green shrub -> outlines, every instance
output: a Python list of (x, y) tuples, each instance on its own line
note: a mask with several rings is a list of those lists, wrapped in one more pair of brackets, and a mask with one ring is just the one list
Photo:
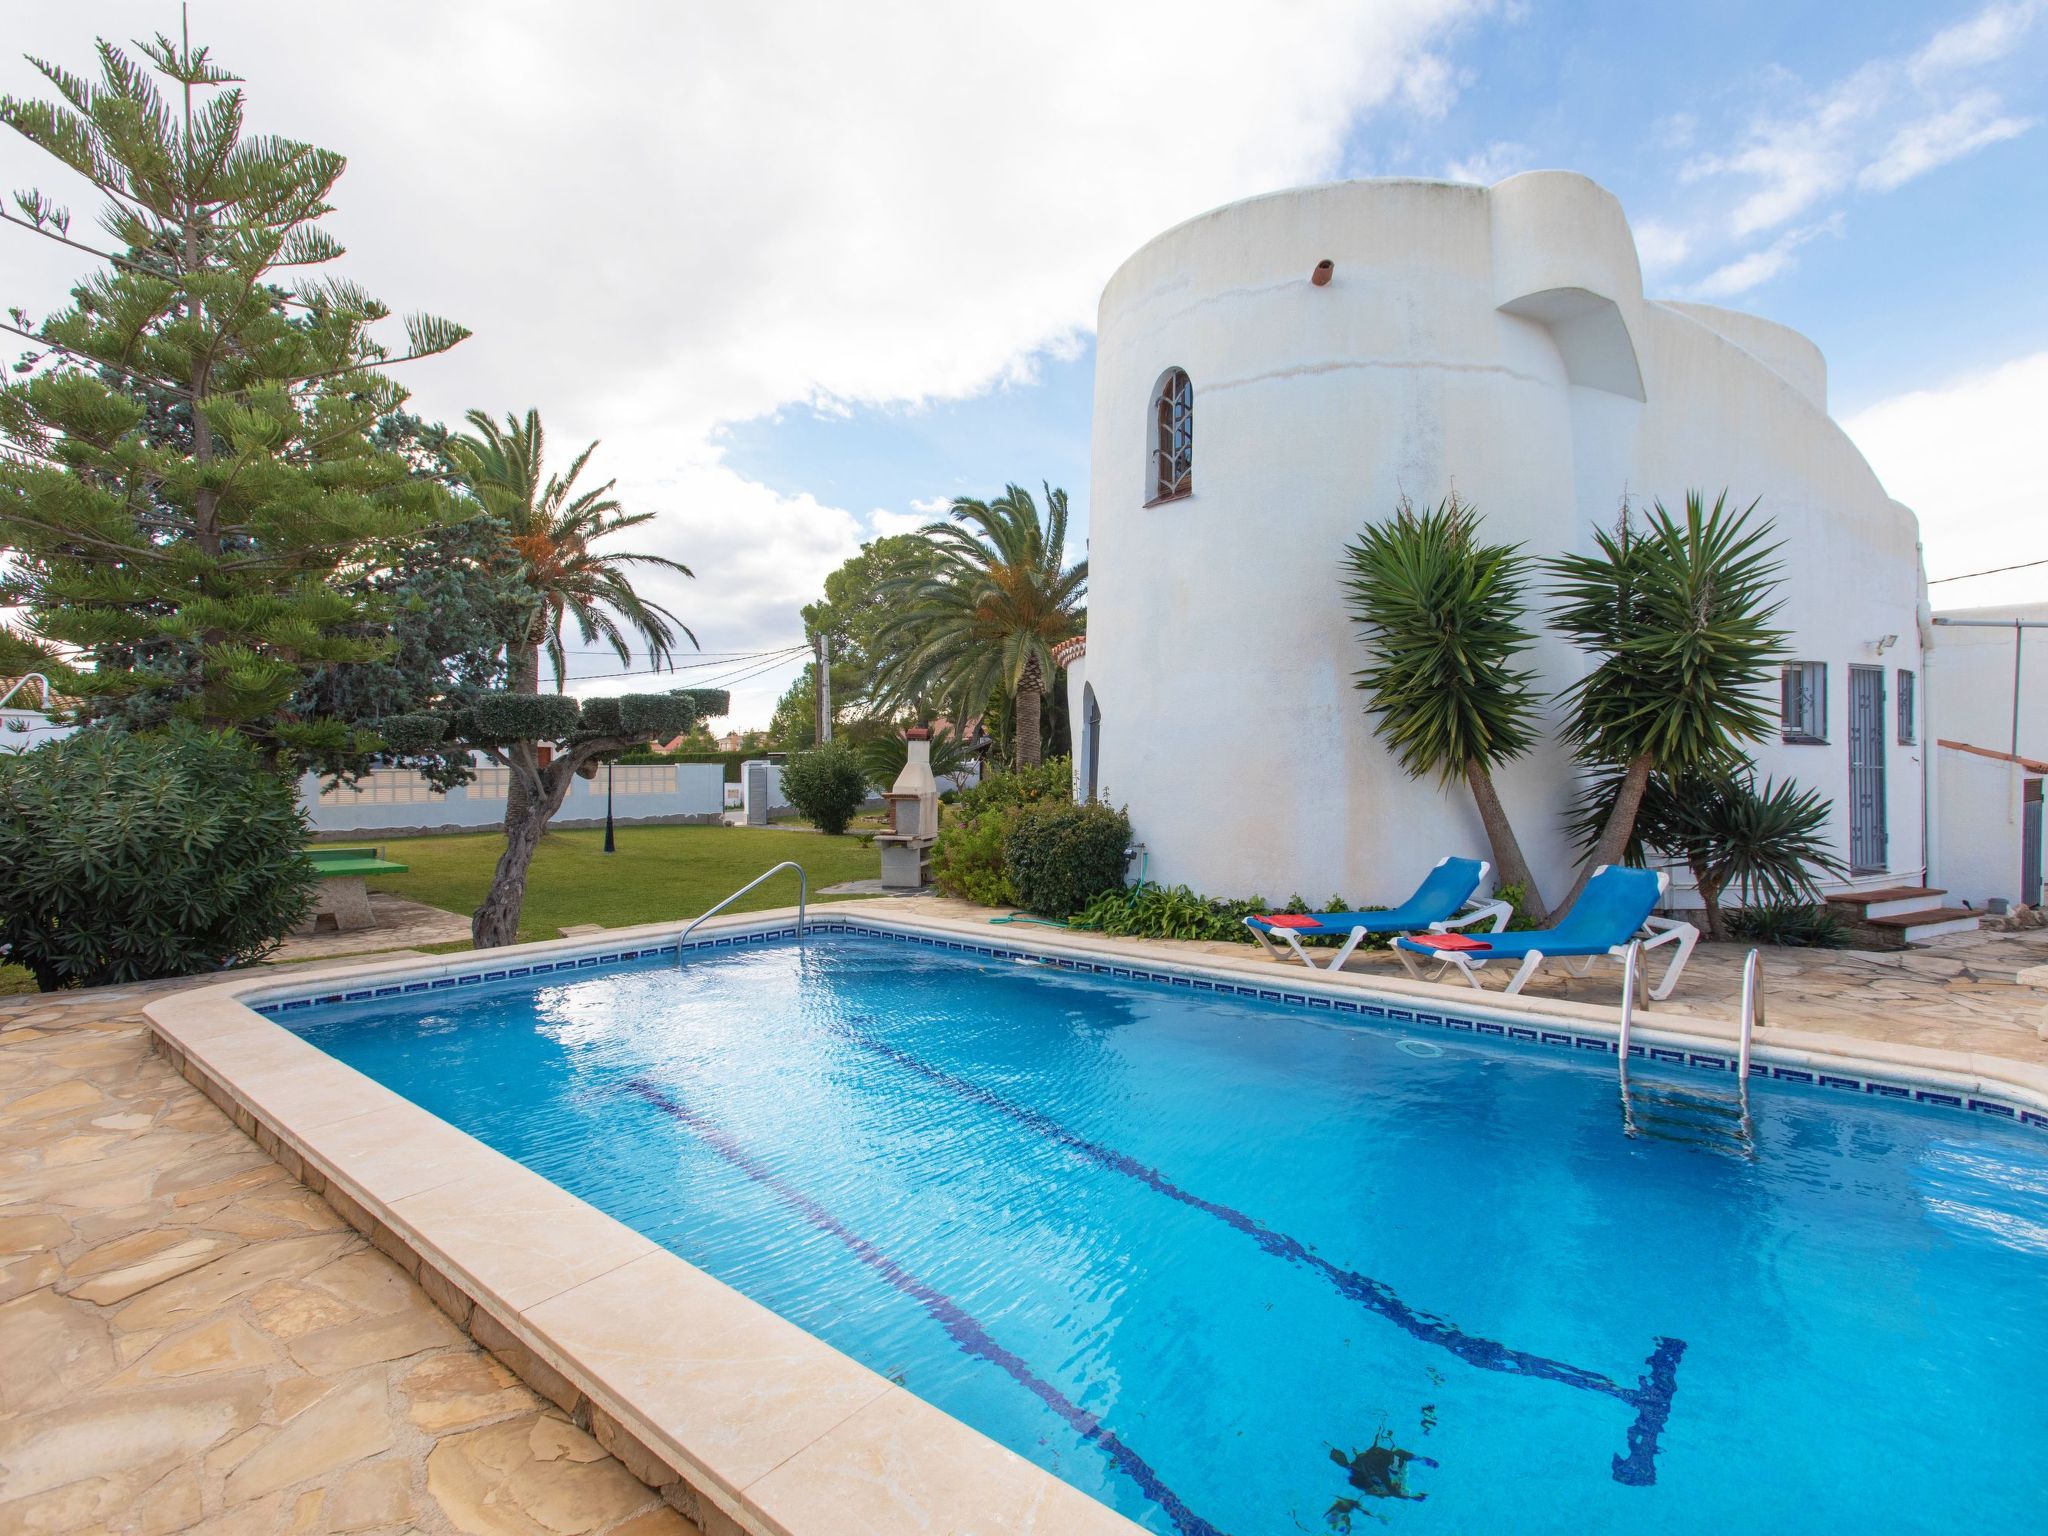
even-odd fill
[(867, 799), (866, 777), (855, 754), (843, 744), (834, 742), (789, 755), (782, 769), (782, 791), (789, 804), (823, 833), (836, 836), (844, 832), (852, 816)]
[(157, 736), (90, 730), (22, 754), (0, 755), (0, 940), (45, 990), (185, 976), (260, 959), (309, 912), (318, 878), (302, 851), (308, 834), (293, 782), (235, 737), (183, 724)]
[(1843, 922), (1823, 905), (1793, 901), (1762, 904), (1728, 912), (1724, 919), (1729, 936), (1758, 944), (1828, 949), (1844, 948), (1850, 943), (1850, 934)]
[(1527, 910), (1525, 893), (1521, 885), (1509, 884), (1497, 887), (1494, 893), (1494, 899), (1508, 903), (1512, 910), (1512, 914), (1505, 931), (1528, 931), (1540, 929), (1545, 925), (1539, 916)]
[(943, 893), (991, 907), (1018, 905), (1019, 896), (1005, 868), (1005, 844), (1012, 825), (1023, 807), (1040, 804), (1072, 805), (1071, 764), (1067, 758), (1055, 758), (1035, 768), (993, 774), (971, 787), (942, 794), (941, 830), (933, 851), (933, 881)]
[(1081, 804), (1045, 802), (1021, 808), (1011, 822), (1004, 843), (1003, 864), (1020, 906), (1038, 915), (1063, 918), (1082, 911), (1097, 896), (1123, 890), (1131, 832), (1127, 815), (1100, 803)]
[(960, 791), (951, 803), (965, 815), (976, 815), (991, 809), (1014, 808), (1041, 802), (1071, 803), (1073, 792), (1071, 759), (1061, 757), (1047, 760), (1038, 767), (990, 774), (980, 782)]
[(1010, 825), (1016, 814), (1015, 807), (997, 807), (975, 816), (945, 820), (932, 852), (933, 883), (945, 894), (987, 906), (1016, 906), (1018, 897), (1004, 866), (1004, 849)]

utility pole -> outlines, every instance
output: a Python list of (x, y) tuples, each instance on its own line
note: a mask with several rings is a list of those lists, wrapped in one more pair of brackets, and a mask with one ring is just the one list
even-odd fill
[(831, 739), (833, 718), (830, 688), (830, 634), (821, 631), (814, 641), (815, 662), (816, 742), (822, 746)]

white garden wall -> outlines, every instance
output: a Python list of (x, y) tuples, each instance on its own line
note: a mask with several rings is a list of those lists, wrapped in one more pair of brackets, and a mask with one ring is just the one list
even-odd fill
[[(379, 769), (366, 776), (360, 785), (323, 787), (319, 775), (302, 776), (299, 795), (317, 834), (398, 835), (410, 832), (496, 828), (504, 819), (509, 771), (501, 767), (484, 765), (473, 783), (441, 794), (412, 770)], [(717, 820), (724, 810), (723, 767), (713, 764), (617, 765), (613, 770), (614, 820), (620, 824)], [(601, 766), (594, 779), (576, 778), (551, 825), (559, 828), (603, 824), (606, 805), (606, 772)]]

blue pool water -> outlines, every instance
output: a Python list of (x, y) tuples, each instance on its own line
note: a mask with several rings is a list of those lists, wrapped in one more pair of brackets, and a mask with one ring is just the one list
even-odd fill
[(1333, 1018), (1328, 1012), (936, 952), (891, 939), (827, 936), (612, 968), (284, 1014), (303, 1036), (1154, 1530), (1191, 1536), (1398, 1529), (1440, 1533), (2042, 1530), (2048, 1478), (2048, 1136), (1958, 1111), (1757, 1081), (1747, 1151), (1718, 1106), (1733, 1078), (1640, 1065), (1633, 1074), (1643, 1137), (1624, 1136), (1612, 1057)]

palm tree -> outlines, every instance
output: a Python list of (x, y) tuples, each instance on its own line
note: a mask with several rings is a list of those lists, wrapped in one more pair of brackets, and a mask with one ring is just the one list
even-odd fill
[[(1624, 862), (1645, 866), (1652, 848), (1686, 862), (1702, 904), (1706, 937), (1720, 941), (1730, 936), (1721, 898), (1732, 891), (1743, 906), (1811, 903), (1819, 899), (1819, 875), (1839, 876), (1845, 869), (1826, 841), (1832, 806), (1825, 797), (1790, 780), (1757, 782), (1753, 763), (1740, 759), (1692, 768), (1672, 780), (1653, 772), (1645, 788)], [(1568, 824), (1583, 848), (1596, 842), (1605, 827), (1626, 770), (1605, 765), (1588, 780)]]
[(1543, 900), (1493, 783), (1494, 769), (1525, 754), (1536, 741), (1531, 673), (1513, 664), (1533, 638), (1520, 622), (1526, 559), (1514, 546), (1479, 543), (1474, 511), (1454, 496), (1419, 514), (1403, 499), (1391, 521), (1367, 527), (1347, 551), (1349, 607), (1372, 661), (1356, 675), (1355, 686), (1367, 694), (1377, 731), (1411, 776), (1465, 781), (1486, 832), (1501, 886), (1520, 886), (1523, 910), (1541, 916)]
[(652, 520), (654, 512), (626, 513), (612, 491), (616, 481), (578, 492), (575, 483), (599, 444), (592, 442), (560, 474), (546, 475), (544, 433), (537, 411), (529, 410), (523, 421), (510, 412), (502, 425), (477, 409), (466, 415), (475, 433), (451, 438), (447, 451), (460, 479), (506, 528), (532, 593), (532, 607), (522, 634), (510, 644), (508, 691), (538, 693), (540, 652), (545, 646), (560, 692), (565, 680), (564, 624), (573, 617), (582, 642), (607, 641), (625, 664), (632, 660), (628, 629), (645, 641), (653, 667), (670, 661), (679, 632), (695, 646), (695, 636), (673, 613), (636, 593), (624, 568), (636, 564), (662, 567), (688, 577), (694, 574), (679, 562), (657, 555), (595, 550), (596, 542)]
[(952, 503), (950, 523), (933, 523), (920, 531), (935, 551), (931, 571), (907, 576), (886, 589), (902, 608), (883, 628), (881, 638), (890, 653), (876, 687), (886, 699), (905, 704), (919, 696), (936, 698), (960, 720), (981, 714), (994, 693), (1014, 697), (1017, 723), (1014, 757), (1019, 768), (1039, 765), (1042, 700), (1056, 669), (1051, 647), (1084, 631), (1087, 561), (1064, 564), (1069, 499), (1063, 490), (1046, 486), (1047, 506), (1043, 522), (1031, 494), (1013, 483), (993, 502), (964, 497)]
[(1672, 778), (1737, 757), (1741, 743), (1764, 740), (1773, 726), (1764, 690), (1782, 661), (1785, 632), (1774, 627), (1779, 562), (1770, 524), (1750, 526), (1756, 503), (1736, 513), (1723, 492), (1709, 510), (1698, 492), (1688, 492), (1681, 518), (1655, 503), (1639, 529), (1626, 505), (1616, 530), (1595, 530), (1596, 553), (1556, 557), (1545, 563), (1559, 583), (1551, 622), (1597, 661), (1597, 665), (1561, 696), (1569, 709), (1565, 732), (1584, 762), (1622, 768), (1613, 804), (1569, 899), (1574, 900), (1594, 867), (1623, 860), (1653, 770)]

